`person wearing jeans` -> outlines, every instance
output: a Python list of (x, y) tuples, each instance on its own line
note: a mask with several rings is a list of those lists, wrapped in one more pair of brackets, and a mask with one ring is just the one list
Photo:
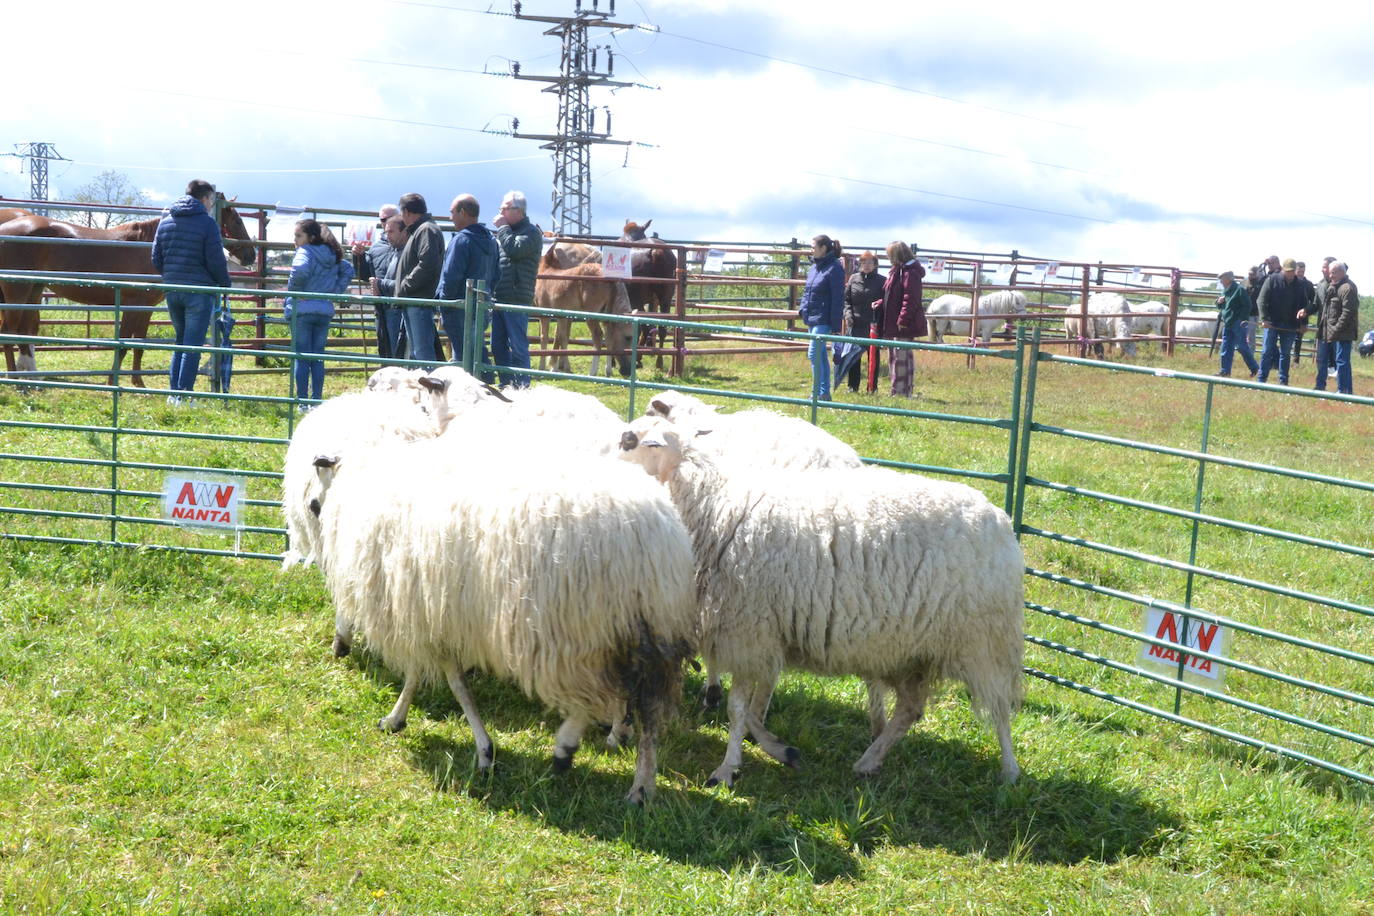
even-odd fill
[(841, 326), (843, 318), (845, 282), (844, 269), (840, 262), (840, 244), (826, 235), (818, 235), (813, 238), (812, 257), (813, 264), (809, 269), (798, 313), (813, 336), (807, 349), (812, 371), (812, 397), (821, 401), (831, 401), (831, 377), (827, 341), (815, 335), (828, 335)]
[[(188, 184), (186, 194), (171, 205), (157, 227), (151, 254), (152, 263), (165, 283), (191, 286), (229, 288), (231, 284), (219, 226), (211, 215), (217, 199), (214, 185), (196, 178)], [(216, 297), (214, 293), (168, 292), (166, 301), (178, 346), (204, 347)], [(199, 352), (174, 351), (171, 361), (169, 387), (175, 392), (192, 391), (199, 366)], [(180, 395), (173, 393), (168, 401), (179, 404)]]
[[(177, 345), (191, 347), (204, 347), (217, 296), (211, 293), (195, 293), (170, 291), (166, 298), (167, 307), (175, 335), (174, 341)], [(183, 351), (179, 350), (172, 353), (170, 371), (170, 388), (175, 391), (192, 391), (198, 371), (200, 354), (193, 350)]]
[[(407, 238), (395, 264), (395, 297), (420, 300), (434, 300), (442, 270), (445, 248), (443, 234), (429, 212), (424, 196), (412, 192), (402, 196), (398, 202), (401, 219), (406, 228)], [(411, 358), (434, 364), (437, 360), (434, 305), (406, 305), (404, 309), (405, 332), (409, 341)]]
[(1304, 288), (1296, 278), (1296, 260), (1289, 258), (1282, 262), (1280, 272), (1269, 275), (1261, 289), (1259, 299), (1260, 314), (1265, 329), (1263, 354), (1260, 363), (1259, 382), (1266, 383), (1272, 370), (1277, 366), (1280, 385), (1288, 385), (1292, 350), (1308, 305)]
[(285, 314), (291, 324), (293, 349), (298, 356), (294, 365), (295, 395), (297, 399), (321, 400), (325, 370), (322, 360), (300, 358), (301, 354), (324, 353), (330, 322), (335, 312), (331, 300), (303, 297), (302, 293), (345, 293), (354, 274), (351, 259), (345, 258), (342, 249), (329, 228), (312, 219), (303, 219), (296, 224), (294, 239), (297, 247), (286, 289), (296, 294), (285, 299)]
[(1253, 379), (1259, 368), (1248, 340), (1248, 317), (1251, 311), (1251, 304), (1246, 289), (1236, 282), (1233, 271), (1224, 271), (1217, 279), (1224, 293), (1216, 300), (1219, 307), (1219, 319), (1222, 324), (1220, 364), (1219, 376), (1226, 377), (1231, 375), (1234, 353), (1238, 348)]
[(1353, 381), (1350, 360), (1353, 344), (1358, 334), (1358, 290), (1347, 274), (1347, 267), (1344, 262), (1334, 261), (1329, 265), (1329, 282), (1319, 317), (1315, 389), (1325, 391), (1328, 366), (1334, 363), (1337, 380), (1337, 392), (1344, 394), (1353, 394)]

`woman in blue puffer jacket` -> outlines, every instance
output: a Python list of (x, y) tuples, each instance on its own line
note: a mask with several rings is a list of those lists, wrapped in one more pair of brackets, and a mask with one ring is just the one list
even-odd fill
[[(351, 259), (344, 258), (341, 247), (329, 229), (314, 219), (303, 219), (296, 224), (294, 238), (297, 248), (287, 285), (288, 291), (303, 293), (344, 293), (354, 275)], [(334, 308), (332, 301), (294, 296), (285, 298), (285, 316), (291, 324), (293, 349), (296, 354), (323, 353)], [(323, 361), (296, 358), (294, 370), (297, 398), (321, 399), (324, 376)]]
[[(840, 262), (840, 243), (825, 235), (817, 235), (813, 240), (812, 257), (813, 263), (808, 272), (798, 314), (815, 336), (840, 332), (843, 316), (845, 281), (844, 267)], [(827, 342), (813, 337), (807, 350), (812, 368), (812, 397), (821, 401), (831, 401), (831, 381)]]

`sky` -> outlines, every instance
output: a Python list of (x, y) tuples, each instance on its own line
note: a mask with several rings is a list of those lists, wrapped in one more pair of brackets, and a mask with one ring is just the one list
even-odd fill
[[(592, 89), (592, 103), (613, 113), (613, 136), (633, 145), (592, 147), (592, 231), (617, 236), (625, 220), (648, 221), (665, 239), (779, 241), (827, 233), (851, 249), (902, 239), (925, 248), (1006, 253), (1057, 260), (1242, 270), (1270, 253), (1318, 264), (1325, 254), (1343, 258), (1357, 283), (1366, 252), (1374, 263), (1374, 183), (1366, 180), (1374, 93), (1374, 4), (1318, 1), (1304, 4), (1157, 1), (1137, 6), (1081, 2), (920, 4), (741, 0), (618, 0), (614, 18), (643, 28), (591, 31), (593, 43), (615, 51), (615, 78), (652, 88)], [(511, 60), (527, 75), (557, 73), (560, 42), (541, 23), (514, 19), (510, 0), (244, 0), (216, 5), (156, 0), (47, 0), (6, 8), (6, 34), (47, 37), (6, 44), (10, 72), (33, 75), (0, 106), (0, 154), (25, 141), (47, 141), (71, 161), (51, 163), (49, 196), (58, 198), (114, 167), (159, 203), (175, 198), (197, 176), (244, 202), (366, 209), (418, 190), (441, 215), (459, 192), (477, 194), (487, 219), (509, 188), (526, 192), (533, 221), (549, 229), (553, 163), (538, 143), (485, 131), (555, 132), (557, 99), (537, 82), (509, 79)], [(15, 157), (0, 157), (0, 197), (28, 197), (29, 181)], [(526, 15), (570, 16), (575, 0), (525, 0)]]

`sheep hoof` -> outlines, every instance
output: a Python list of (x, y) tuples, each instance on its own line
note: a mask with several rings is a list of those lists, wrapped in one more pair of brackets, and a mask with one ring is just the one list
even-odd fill
[(799, 749), (793, 746), (787, 746), (784, 750), (784, 757), (783, 762), (789, 767), (795, 770), (801, 770), (801, 755)]
[(576, 746), (572, 748), (566, 749), (561, 747), (556, 748), (552, 758), (552, 768), (555, 773), (566, 773), (571, 767)]
[(637, 786), (632, 788), (626, 798), (627, 803), (643, 809), (648, 800), (649, 794), (645, 786)]
[(714, 710), (719, 708), (722, 700), (722, 690), (720, 684), (712, 684), (707, 686), (703, 694), (702, 705), (702, 710)]
[(713, 773), (708, 779), (705, 786), (709, 788), (718, 785), (723, 785), (727, 788), (732, 788), (739, 775), (739, 769), (733, 769), (723, 772), (719, 770)]
[(399, 733), (405, 729), (407, 725), (406, 719), (394, 720), (389, 716), (380, 720), (378, 724), (379, 729), (385, 732), (393, 734)]
[(494, 761), (494, 748), (490, 745), (479, 748), (478, 752), (477, 767), (478, 771), (487, 771), (492, 768)]
[(351, 651), (351, 643), (336, 633), (333, 640), (332, 647), (333, 654), (337, 658), (347, 657)]
[(862, 758), (853, 765), (853, 771), (857, 776), (866, 778), (876, 776), (880, 770), (881, 764), (877, 764), (869, 763)]

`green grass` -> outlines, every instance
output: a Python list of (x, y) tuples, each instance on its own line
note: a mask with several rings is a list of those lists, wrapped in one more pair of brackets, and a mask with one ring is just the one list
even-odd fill
[[(406, 733), (389, 737), (374, 727), (395, 699), (397, 680), (364, 651), (339, 662), (328, 655), (333, 613), (317, 570), (280, 571), (271, 562), (0, 541), (0, 865), (0, 909), (7, 912), (440, 913), (1129, 912), (1366, 913), (1374, 875), (1374, 821), (1363, 785), (1034, 680), (1013, 731), (1025, 777), (1013, 788), (998, 785), (996, 739), (971, 716), (962, 688), (947, 688), (873, 781), (856, 781), (848, 768), (867, 742), (861, 683), (788, 673), (779, 688), (771, 723), (803, 752), (803, 770), (785, 770), (750, 746), (736, 790), (702, 787), (724, 750), (724, 722), (688, 706), (661, 746), (658, 800), (644, 811), (624, 807), (634, 755), (587, 744), (569, 775), (553, 775), (548, 760), (557, 716), (503, 682), (474, 677), (474, 689), (498, 749), (495, 773), (475, 774), (471, 734), (446, 689), (422, 690)], [(1268, 392), (1217, 390), (1210, 432), (1211, 451), (1360, 480), (1374, 480), (1370, 408), (1318, 403)], [(1173, 380), (1051, 364), (1039, 367), (1037, 421), (1193, 449), (1200, 445), (1202, 388)], [(1367, 544), (1374, 504), (1369, 494), (1211, 466), (1202, 511), (1353, 544)], [(1185, 508), (1193, 504), (1195, 464), (1036, 433), (1030, 457), (1033, 476)], [(822, 411), (821, 423), (871, 457), (996, 472), (1006, 466), (1005, 432), (936, 420)], [(1204, 526), (1198, 563), (1371, 606), (1366, 560)], [(1026, 523), (1186, 561), (1189, 523), (1030, 487)], [(984, 417), (1009, 415), (1007, 362), (920, 352), (914, 402), (840, 392), (852, 402)], [(1252, 623), (1370, 654), (1374, 622), (1359, 615), (1198, 579), (1194, 604)], [(121, 394), (122, 425), (285, 438), (286, 408), (234, 402), (175, 410), (162, 397)], [(1182, 602), (1185, 577), (1136, 562), (1028, 536), (1027, 563), (1124, 590)], [(810, 388), (804, 356), (693, 359), (686, 384), (800, 397)], [(283, 447), (121, 436), (123, 459), (277, 471)], [(107, 426), (108, 394), (0, 387), (0, 419)], [(1237, 657), (1366, 694), (1374, 693), (1369, 667), (1238, 634)], [(1353, 746), (1188, 696), (1182, 712), (1371, 771)], [(1372, 735), (1368, 709), (1233, 672), (1229, 692)], [(1173, 691), (1032, 646), (1028, 664), (1170, 709)], [(108, 458), (108, 435), (4, 427), (4, 451)], [(1139, 607), (1029, 578), (1030, 599), (1135, 630)], [(1137, 644), (1028, 611), (1028, 631), (1130, 663)], [(0, 460), (0, 480), (109, 486), (109, 470)], [(4, 515), (6, 532), (105, 537), (109, 524)], [(0, 503), (105, 512), (109, 498), (5, 489)], [(226, 548), (228, 538), (127, 524), (121, 533), (159, 543)], [(282, 376), (243, 376), (234, 390), (284, 394)], [(157, 491), (160, 474), (121, 470), (120, 486)], [(1169, 367), (1211, 372), (1205, 356), (1185, 353)], [(252, 535), (244, 549), (280, 550), (279, 536)], [(280, 525), (275, 509), (250, 509), (250, 524)], [(274, 499), (275, 481), (253, 480), (250, 497)], [(158, 515), (154, 502), (131, 499), (127, 514)], [(1369, 392), (1374, 376), (1359, 364), (1355, 390)], [(1000, 505), (1001, 484), (976, 483)], [(357, 383), (330, 378), (329, 393)], [(623, 409), (623, 390), (603, 396)]]

